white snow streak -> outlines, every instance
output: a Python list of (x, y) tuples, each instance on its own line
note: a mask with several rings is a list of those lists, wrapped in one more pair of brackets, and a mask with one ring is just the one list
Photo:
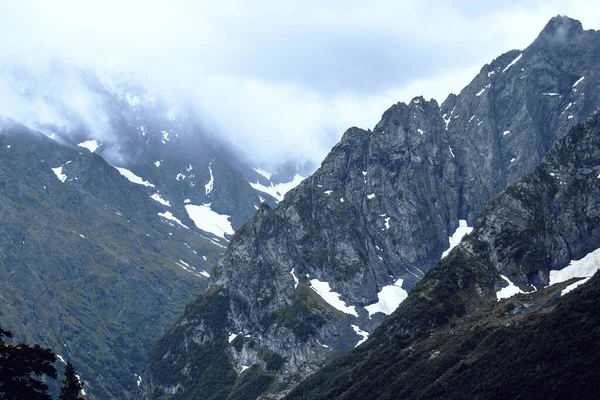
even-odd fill
[(292, 268), (292, 270), (290, 272), (294, 280), (294, 289), (297, 289), (299, 281), (294, 272), (294, 268)]
[(488, 89), (491, 85), (489, 84), (485, 86), (482, 90), (477, 93), (476, 92), (476, 96), (481, 96), (487, 88)]
[(583, 76), (577, 80), (572, 86), (574, 88), (582, 81), (583, 81), (585, 77)]
[(211, 166), (212, 164), (212, 160), (209, 164), (208, 169), (209, 167), (210, 178), (209, 182), (205, 185), (205, 192), (207, 196), (213, 190), (214, 184), (214, 178)]
[(189, 229), (189, 227), (188, 227), (181, 222), (178, 218), (174, 217), (172, 213), (169, 211), (167, 211), (163, 213), (158, 213), (158, 216), (175, 222), (181, 226), (187, 229)]
[(369, 333), (362, 330), (356, 325), (351, 325), (356, 334), (362, 337), (363, 338), (359, 340), (359, 342), (354, 346), (357, 347), (368, 339)]
[(502, 73), (506, 72), (509, 68), (516, 64), (521, 58), (523, 54), (524, 53), (521, 53), (509, 64), (502, 70)]
[(169, 201), (166, 200), (161, 197), (158, 192), (152, 195), (151, 194), (151, 198), (156, 201), (163, 205), (170, 207), (171, 206)]
[(128, 179), (130, 182), (134, 183), (148, 187), (154, 187), (154, 185), (146, 181), (145, 181), (140, 177), (136, 175), (132, 172), (129, 170), (125, 168), (115, 167), (121, 175)]
[(467, 227), (467, 220), (459, 220), (459, 227), (455, 231), (449, 238), (449, 248), (442, 253), (441, 259), (448, 255), (453, 248), (458, 245), (464, 236), (472, 232), (473, 227)]
[(332, 291), (330, 287), (328, 282), (322, 282), (317, 279), (310, 280), (311, 284), (311, 289), (315, 291), (320, 297), (333, 307), (347, 314), (354, 315), (355, 317), (359, 317), (357, 313), (354, 306), (347, 306), (340, 298), (341, 295), (337, 293)]
[(549, 284), (553, 285), (557, 283), (563, 282), (576, 277), (582, 278), (586, 278), (574, 283), (570, 285), (562, 291), (561, 296), (571, 291), (591, 278), (600, 268), (600, 249), (596, 249), (579, 260), (572, 260), (566, 267), (561, 270), (550, 270), (550, 280)]

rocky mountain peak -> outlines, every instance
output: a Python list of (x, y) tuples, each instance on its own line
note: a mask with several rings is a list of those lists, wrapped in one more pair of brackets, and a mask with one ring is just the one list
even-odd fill
[[(453, 95), (441, 104), (419, 97), (390, 107), (372, 131), (350, 128), (314, 174), (289, 193), (275, 210), (263, 210), (237, 232), (218, 267), (220, 296), (225, 296), (227, 314), (219, 329), (208, 312), (200, 311), (184, 316), (174, 329), (224, 337), (233, 332), (251, 332), (251, 338), (237, 339), (236, 346), (219, 341), (220, 350), (243, 381), (245, 367), (255, 365), (282, 385), (272, 391), (287, 389), (330, 358), (359, 344), (401, 303), (430, 269), (468, 231), (489, 200), (537, 166), (550, 147), (600, 103), (600, 93), (590, 89), (600, 78), (596, 55), (600, 42), (594, 32), (584, 31), (582, 39), (570, 47), (569, 55), (544, 47), (508, 52), (490, 63), (457, 95)], [(144, 389), (148, 398), (161, 397), (167, 384), (192, 385), (198, 376), (180, 376), (167, 382), (154, 372), (166, 356), (183, 371), (189, 360), (184, 354), (193, 343), (188, 340), (181, 343), (167, 336), (154, 354), (149, 376), (156, 383)], [(277, 354), (282, 361), (279, 369), (269, 368), (266, 354)], [(182, 396), (208, 396), (212, 393), (182, 389)], [(209, 294), (198, 302), (207, 306), (215, 297)], [(206, 351), (208, 344), (200, 343), (197, 351)]]
[(585, 31), (580, 21), (562, 15), (558, 15), (552, 18), (551, 18), (539, 35), (535, 42), (537, 43), (554, 44), (558, 44), (563, 45), (575, 40)]

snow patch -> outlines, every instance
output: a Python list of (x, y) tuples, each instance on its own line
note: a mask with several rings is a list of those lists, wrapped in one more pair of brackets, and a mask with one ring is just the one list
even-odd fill
[(390, 217), (386, 217), (385, 220), (385, 224), (386, 230), (389, 230), (390, 226), (389, 221), (390, 221)]
[(210, 274), (203, 270), (203, 271), (200, 272), (200, 276), (201, 275), (207, 278), (210, 278)]
[(459, 220), (459, 227), (455, 231), (449, 238), (449, 248), (442, 254), (441, 258), (443, 258), (449, 254), (451, 250), (459, 244), (464, 236), (472, 232), (473, 227), (468, 227), (466, 220)]
[(166, 141), (170, 141), (169, 136), (169, 132), (163, 131), (161, 131), (163, 137), (162, 142), (164, 144), (166, 144)]
[(392, 313), (408, 296), (408, 292), (402, 288), (403, 279), (398, 279), (391, 285), (384, 286), (378, 294), (378, 302), (364, 307), (368, 312), (370, 317), (378, 312), (388, 315)]
[(208, 166), (209, 170), (210, 178), (209, 182), (205, 185), (205, 194), (208, 195), (213, 190), (214, 184), (214, 178), (211, 166), (212, 166), (212, 161), (211, 161)]
[(582, 81), (583, 81), (585, 77), (583, 76), (577, 80), (572, 86), (574, 88)]
[(233, 235), (234, 231), (229, 220), (230, 216), (216, 213), (210, 208), (211, 202), (203, 205), (196, 205), (188, 204), (184, 206), (190, 218), (199, 229), (206, 231), (225, 239), (225, 234)]
[(564, 268), (560, 270), (550, 270), (550, 280), (549, 285), (552, 285), (563, 282), (576, 277), (585, 278), (570, 285), (561, 292), (561, 296), (568, 293), (591, 278), (600, 268), (600, 249), (596, 249), (579, 260), (573, 260)]
[(523, 54), (522, 52), (519, 56), (518, 56), (502, 70), (502, 73), (506, 72), (509, 68), (516, 64), (521, 58)]
[(159, 160), (157, 161), (155, 161), (154, 164), (156, 167), (160, 167), (161, 163), (161, 161)]
[(158, 192), (156, 193), (151, 195), (151, 198), (156, 201), (163, 205), (170, 207), (171, 206), (169, 201), (166, 200), (161, 197)]
[(453, 152), (452, 148), (449, 146), (448, 145), (451, 154), (453, 158), (455, 158), (455, 154)]
[(510, 130), (507, 130), (503, 132), (503, 136), (505, 136), (511, 133)]
[(178, 218), (174, 217), (172, 213), (169, 211), (167, 211), (163, 213), (158, 213), (158, 216), (175, 222), (186, 229), (189, 229), (189, 227), (183, 224)]
[(240, 334), (241, 334), (241, 332), (239, 333), (230, 333), (228, 336), (228, 342), (231, 343), (232, 343), (235, 338)]
[(370, 193), (372, 194), (368, 194), (367, 197), (366, 195), (367, 199), (373, 199), (375, 198), (375, 194), (374, 193)]
[(87, 149), (91, 152), (94, 153), (100, 145), (101, 144), (98, 144), (96, 140), (88, 140), (78, 144), (79, 147), (82, 147)]
[(359, 340), (359, 342), (354, 346), (357, 347), (368, 339), (369, 335), (369, 333), (362, 330), (356, 325), (351, 325), (356, 334), (362, 337), (363, 338)]
[(284, 196), (287, 192), (295, 187), (302, 182), (305, 178), (298, 174), (296, 174), (292, 180), (292, 181), (275, 185), (271, 181), (271, 186), (265, 186), (259, 183), (249, 183), (254, 189), (264, 193), (266, 193), (277, 199), (278, 202), (283, 200)]
[(299, 281), (294, 272), (294, 268), (292, 268), (292, 270), (290, 272), (294, 280), (294, 289), (297, 289)]
[(329, 195), (334, 192), (332, 190), (328, 190), (324, 192), (324, 194)]
[(311, 289), (315, 291), (320, 297), (333, 307), (347, 314), (354, 315), (355, 317), (359, 317), (357, 313), (354, 306), (347, 306), (340, 298), (341, 295), (337, 293), (332, 291), (328, 282), (322, 282), (317, 279), (310, 280), (311, 285)]
[(489, 84), (487, 85), (481, 90), (477, 93), (476, 92), (476, 96), (481, 96), (485, 91), (487, 89), (492, 85)]
[(64, 165), (56, 168), (52, 168), (52, 170), (60, 181), (64, 183), (66, 181), (67, 177), (66, 175), (62, 173), (62, 169)]
[(423, 135), (424, 131), (423, 133), (423, 129), (422, 131), (419, 127), (419, 129), (417, 129), (417, 132), (422, 135)]
[(502, 279), (506, 281), (508, 284), (508, 286), (503, 288), (496, 292), (496, 296), (498, 301), (502, 300), (503, 299), (509, 298), (515, 295), (523, 292), (521, 289), (512, 282), (505, 276), (504, 275), (500, 275)]
[(154, 187), (154, 185), (144, 180), (129, 170), (125, 168), (115, 167), (120, 174), (126, 178), (131, 182), (134, 183), (148, 187)]

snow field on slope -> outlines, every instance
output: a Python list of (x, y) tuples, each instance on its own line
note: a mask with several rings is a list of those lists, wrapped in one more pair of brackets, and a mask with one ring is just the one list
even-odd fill
[(270, 195), (275, 198), (278, 202), (282, 201), (286, 193), (301, 183), (305, 178), (298, 174), (296, 174), (292, 180), (292, 181), (275, 185), (272, 182), (270, 187), (265, 186), (259, 183), (249, 183), (254, 189)]
[(463, 237), (472, 232), (473, 228), (468, 226), (466, 220), (459, 220), (459, 227), (455, 231), (449, 238), (449, 248), (442, 254), (441, 258), (443, 258), (449, 254), (452, 249), (458, 245), (461, 241)]
[(407, 291), (402, 288), (403, 279), (398, 279), (391, 285), (384, 286), (378, 294), (378, 302), (364, 307), (368, 312), (370, 317), (378, 312), (381, 312), (387, 315), (391, 314), (408, 296)]
[(96, 140), (88, 140), (78, 144), (79, 147), (82, 147), (87, 149), (91, 152), (94, 153), (101, 144), (98, 144)]
[(561, 296), (568, 293), (580, 285), (588, 281), (600, 268), (600, 248), (589, 253), (579, 260), (573, 260), (564, 268), (560, 270), (551, 270), (549, 276), (549, 285), (552, 285), (563, 282), (576, 277), (585, 278), (568, 286), (562, 291)]
[(509, 298), (517, 294), (522, 293), (524, 292), (504, 275), (500, 275), (502, 279), (508, 283), (508, 286), (505, 287), (497, 291), (496, 294), (497, 300), (499, 301), (503, 299)]
[(358, 317), (357, 313), (354, 306), (347, 306), (340, 298), (340, 294), (332, 291), (328, 282), (323, 282), (316, 279), (310, 279), (311, 289), (315, 291), (321, 298), (333, 307), (342, 312)]
[(129, 170), (125, 168), (115, 167), (119, 173), (133, 183), (134, 183), (148, 187), (154, 187), (154, 185), (144, 180)]
[(211, 202), (203, 205), (197, 205), (187, 204), (184, 206), (190, 218), (198, 228), (205, 231), (225, 239), (225, 234), (233, 235), (234, 231), (229, 220), (230, 216), (216, 213), (210, 208)]

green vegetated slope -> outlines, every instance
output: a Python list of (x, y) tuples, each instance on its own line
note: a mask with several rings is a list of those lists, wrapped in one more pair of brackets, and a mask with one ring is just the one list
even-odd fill
[[(561, 291), (576, 279), (547, 288), (550, 269), (560, 269), (600, 247), (600, 114), (595, 112), (585, 124), (578, 125), (552, 148), (542, 164), (531, 174), (521, 179), (489, 203), (473, 232), (448, 256), (435, 265), (402, 305), (381, 325), (364, 345), (334, 361), (300, 384), (287, 398), (293, 399), (504, 398), (589, 398), (598, 391), (600, 312), (597, 302), (600, 286), (600, 276), (561, 298)], [(507, 277), (527, 293), (498, 302), (495, 292), (506, 285), (500, 275)]]
[[(86, 385), (87, 392), (99, 398), (125, 398), (136, 386), (137, 377), (153, 343), (175, 320), (186, 304), (206, 289), (206, 278), (199, 273), (210, 269), (223, 250), (198, 234), (157, 215), (163, 211), (142, 187), (128, 181), (100, 157), (85, 150), (63, 146), (40, 134), (3, 119), (0, 140), (0, 278), (0, 324), (25, 342), (43, 344), (75, 365)], [(63, 183), (51, 169), (61, 167), (65, 178)], [(191, 267), (185, 270), (182, 261)]]

